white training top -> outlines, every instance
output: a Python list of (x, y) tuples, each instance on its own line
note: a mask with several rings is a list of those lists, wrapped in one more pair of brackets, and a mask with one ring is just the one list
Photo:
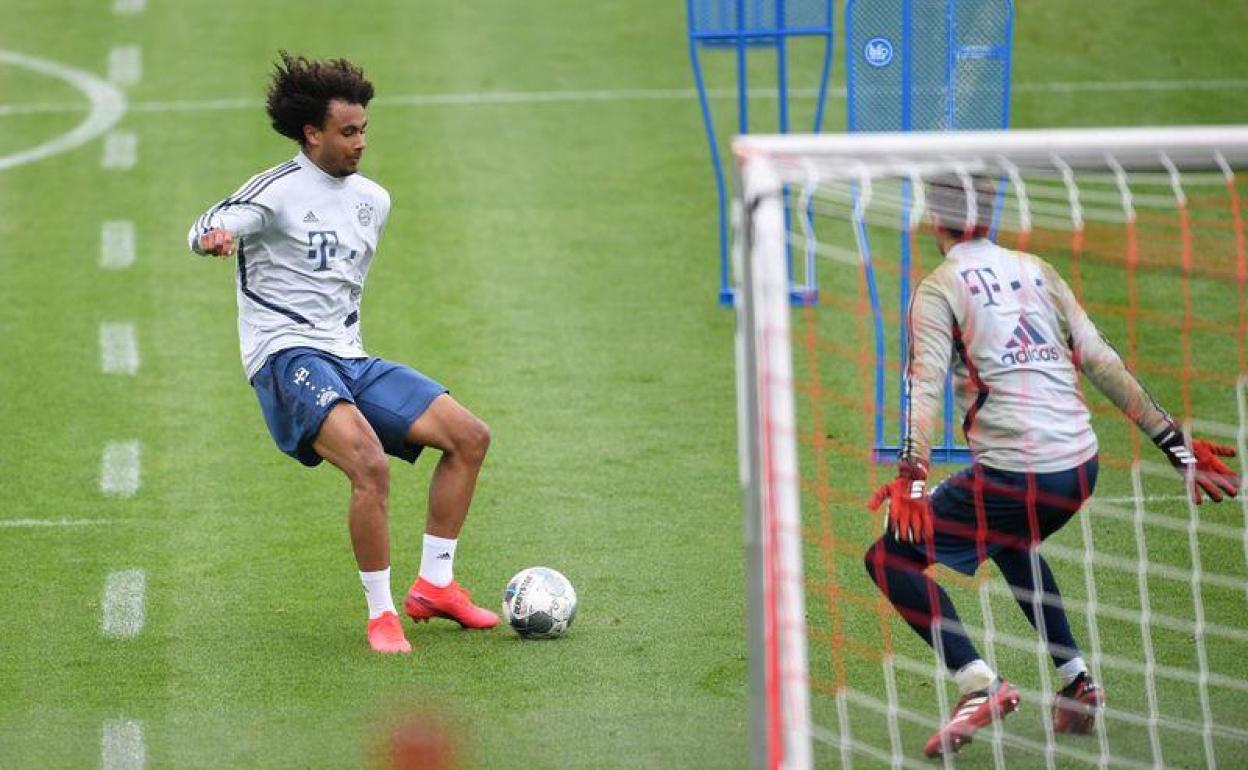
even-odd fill
[(1167, 428), (1170, 418), (1126, 368), (1116, 351), (1104, 340), (1057, 271), (1035, 255), (1003, 249), (985, 238), (960, 243), (950, 248), (943, 263), (919, 283), (909, 310), (910, 351), (907, 366), (907, 418), (900, 460), (928, 464), (935, 433), (942, 422), (945, 375), (952, 366), (960, 413), (965, 414), (963, 429), (976, 463), (1007, 471), (1046, 473), (1072, 469), (1097, 453), (1097, 441), (1079, 385), (1080, 370), (1151, 438)]
[(366, 357), (360, 333), (360, 301), (363, 285), (391, 207), (387, 190), (359, 174), (336, 178), (319, 169), (301, 150), (294, 159), (252, 177), (239, 190), (200, 216), (187, 234), (191, 251), (202, 255), (197, 238), (210, 229), (222, 228), (234, 234), (237, 255), (238, 327), (243, 364), (248, 378), (252, 378), (270, 355), (286, 348), (304, 346), (319, 349), (344, 358)]

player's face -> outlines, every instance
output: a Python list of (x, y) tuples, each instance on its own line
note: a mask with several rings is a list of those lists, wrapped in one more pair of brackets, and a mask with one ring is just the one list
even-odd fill
[(322, 169), (335, 176), (346, 176), (357, 172), (361, 158), (366, 146), (367, 113), (363, 106), (339, 100), (331, 100), (324, 126), (320, 129), (313, 129), (307, 133), (309, 155)]

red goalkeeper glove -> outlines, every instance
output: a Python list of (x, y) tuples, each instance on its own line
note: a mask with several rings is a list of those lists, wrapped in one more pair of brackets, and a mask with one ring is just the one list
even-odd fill
[(1241, 488), (1241, 479), (1220, 458), (1237, 456), (1233, 448), (1201, 440), (1193, 440), (1189, 448), (1183, 434), (1176, 425), (1172, 424), (1158, 436), (1154, 438), (1154, 442), (1180, 474), (1187, 478), (1190, 468), (1192, 484), (1192, 494), (1197, 505), (1203, 502), (1202, 492), (1215, 502), (1221, 502), (1225, 496), (1236, 497)]
[(886, 530), (891, 531), (897, 540), (919, 544), (932, 542), (933, 538), (933, 526), (930, 503), (926, 490), (927, 471), (922, 465), (911, 462), (903, 462), (899, 467), (898, 476), (877, 490), (868, 503), (869, 510), (876, 511), (886, 500), (888, 504), (885, 517)]

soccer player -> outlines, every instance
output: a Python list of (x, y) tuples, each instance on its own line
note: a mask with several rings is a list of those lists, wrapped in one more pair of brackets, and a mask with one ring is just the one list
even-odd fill
[(255, 176), (196, 220), (187, 238), (195, 254), (236, 258), (238, 326), (243, 364), (272, 437), (282, 451), (309, 467), (327, 460), (345, 474), (351, 487), (347, 524), (368, 607), (367, 640), (374, 650), (385, 653), (411, 652), (391, 596), (388, 509), (390, 474), (386, 453), (413, 463), (425, 446), (441, 450), (430, 486), (420, 573), (407, 594), (404, 610), (416, 622), (442, 616), (469, 628), (490, 628), (499, 622), (496, 614), (474, 605), (452, 575), (456, 546), (491, 437), (486, 425), (452, 397), (443, 386), (414, 369), (367, 355), (361, 341), (360, 296), (392, 204), (386, 190), (357, 172), (366, 146), (367, 106), (375, 91), (360, 68), (343, 59), (313, 61), (281, 52), (267, 92), (267, 111), (274, 129), (300, 146), (294, 158)]
[[(1086, 733), (1092, 729), (1104, 695), (1093, 681), (1071, 630), (1052, 571), (1038, 549), (1040, 543), (1068, 522), (1092, 494), (1096, 484), (1098, 443), (1077, 380), (1080, 371), (1139, 427), (1185, 477), (1198, 504), (1204, 494), (1216, 502), (1238, 493), (1241, 481), (1219, 458), (1235, 455), (1230, 448), (1186, 438), (1167, 412), (1147, 393), (1100, 334), (1059, 274), (1039, 257), (998, 247), (987, 236), (996, 192), (990, 179), (935, 178), (926, 186), (931, 225), (944, 262), (919, 283), (909, 310), (908, 327), (911, 344), (906, 372), (907, 418), (896, 478), (876, 492), (868, 506), (874, 511), (887, 502), (886, 532), (866, 551), (867, 573), (910, 626), (934, 649), (962, 692), (949, 721), (928, 740), (924, 750), (929, 758), (960, 750), (978, 729), (1017, 709), (1020, 694), (979, 656), (946, 592), (924, 572), (936, 561), (970, 576), (984, 559), (991, 558), (1011, 587), (1020, 608), (1046, 643), (1061, 682), (1051, 715), (1055, 732)], [(926, 492), (931, 447), (942, 416), (944, 383), (952, 367), (973, 464)]]

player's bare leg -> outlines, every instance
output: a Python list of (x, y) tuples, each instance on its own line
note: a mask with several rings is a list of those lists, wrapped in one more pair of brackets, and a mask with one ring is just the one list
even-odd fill
[(439, 449), (443, 453), (434, 471), (429, 490), (429, 504), (426, 522), (426, 533), (449, 539), (456, 539), (467, 515), (475, 489), (477, 479), (490, 443), (489, 427), (447, 393), (434, 400), (425, 412), (413, 424), (406, 435), (409, 442)]
[(350, 481), (349, 525), (354, 552), (361, 571), (374, 571), (387, 568), (390, 562), (388, 520), (389, 472), (388, 462), (379, 439), (358, 408), (347, 402), (340, 402), (331, 410), (312, 445), (317, 454), (343, 471)]
[(498, 615), (471, 604), (468, 592), (453, 580), (453, 562), (458, 536), (468, 512), (479, 473), (489, 446), (490, 434), (485, 424), (448, 394), (443, 394), (435, 399), (426, 411), (412, 424), (407, 435), (408, 442), (439, 449), (443, 452), (431, 479), (420, 574), (409, 591), (405, 606), (408, 615), (418, 622), (434, 617), (446, 617), (468, 628), (490, 628), (498, 623)]
[(358, 408), (348, 402), (340, 402), (331, 410), (322, 425), (313, 446), (318, 455), (341, 469), (351, 482), (348, 523), (353, 547), (369, 606), (368, 638), (371, 646), (379, 652), (410, 652), (411, 648), (402, 631), (390, 592), (389, 571), (390, 561), (388, 520), (389, 466), (379, 439)]

